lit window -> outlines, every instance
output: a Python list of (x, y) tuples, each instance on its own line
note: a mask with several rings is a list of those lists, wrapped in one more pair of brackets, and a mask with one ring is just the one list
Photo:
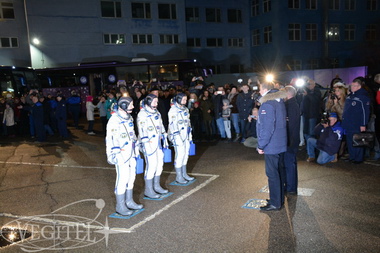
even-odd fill
[(124, 34), (104, 34), (104, 43), (107, 44), (125, 44), (125, 38)]

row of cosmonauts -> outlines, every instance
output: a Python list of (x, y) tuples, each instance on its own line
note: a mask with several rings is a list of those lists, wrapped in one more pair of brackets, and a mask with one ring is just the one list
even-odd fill
[(192, 140), (190, 120), (189, 112), (186, 106), (187, 98), (185, 94), (179, 93), (173, 99), (173, 104), (169, 112), (169, 128), (167, 134), (162, 122), (161, 116), (157, 109), (158, 101), (157, 96), (150, 94), (146, 96), (142, 102), (142, 107), (137, 117), (137, 122), (138, 136), (136, 136), (133, 119), (131, 115), (133, 108), (133, 101), (131, 97), (121, 97), (118, 102), (118, 107), (112, 115), (107, 124), (106, 145), (106, 149), (107, 159), (110, 164), (114, 164), (116, 168), (116, 181), (115, 185), (116, 205), (116, 212), (121, 215), (128, 216), (132, 214), (134, 210), (139, 210), (144, 207), (133, 200), (133, 190), (136, 173), (136, 166), (139, 160), (141, 161), (140, 152), (143, 153), (145, 160), (145, 169), (144, 176), (145, 186), (144, 195), (149, 198), (156, 200), (170, 191), (161, 187), (160, 182), (160, 178), (163, 170), (164, 160), (164, 149), (168, 149), (168, 139), (173, 145), (175, 152), (174, 165), (176, 173), (176, 182), (179, 184), (185, 184), (195, 179), (188, 175), (186, 167), (189, 155), (189, 151)]

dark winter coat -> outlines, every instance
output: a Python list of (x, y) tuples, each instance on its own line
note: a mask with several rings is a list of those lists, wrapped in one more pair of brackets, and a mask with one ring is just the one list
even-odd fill
[(360, 126), (366, 126), (369, 120), (370, 110), (370, 99), (366, 90), (362, 88), (354, 93), (350, 93), (347, 97), (345, 103), (342, 119), (342, 126), (345, 130), (347, 132), (355, 133), (360, 132)]
[(286, 96), (286, 92), (274, 90), (271, 90), (260, 99), (259, 101), (261, 104), (258, 115), (257, 128), (258, 148), (264, 151), (264, 154), (279, 154), (285, 152), (287, 149), (287, 138), (286, 115), (286, 111), (285, 104), (283, 100)]
[(317, 141), (317, 148), (329, 154), (329, 155), (333, 155), (337, 153), (340, 148), (341, 142), (342, 141), (343, 129), (340, 122), (338, 120), (338, 122), (333, 125), (335, 126), (331, 126), (324, 128), (322, 124), (318, 124), (315, 128), (314, 133), (315, 131), (315, 135), (319, 137)]
[(300, 110), (299, 106), (295, 97), (292, 98), (285, 101), (285, 105), (287, 114), (287, 135), (288, 139), (287, 146), (292, 149), (297, 148), (300, 142), (300, 119), (301, 117)]
[(239, 114), (239, 118), (240, 120), (244, 120), (248, 118), (248, 117), (251, 113), (252, 109), (254, 105), (254, 101), (252, 96), (252, 92), (250, 90), (248, 93), (244, 93), (242, 92), (237, 95), (237, 98), (236, 103)]

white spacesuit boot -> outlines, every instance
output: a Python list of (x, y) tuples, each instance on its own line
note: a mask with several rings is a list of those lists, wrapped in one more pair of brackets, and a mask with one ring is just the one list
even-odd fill
[(187, 170), (186, 165), (184, 165), (181, 167), (182, 171), (182, 175), (185, 180), (190, 181), (194, 180), (195, 179), (194, 177), (190, 177), (187, 173)]
[(126, 205), (125, 200), (125, 194), (119, 194), (121, 195), (116, 195), (116, 212), (121, 215), (126, 216), (132, 215), (133, 211), (129, 210)]
[(154, 189), (157, 193), (164, 194), (168, 193), (169, 191), (167, 189), (163, 189), (160, 185), (160, 176), (155, 176), (154, 179)]
[(153, 189), (153, 180), (151, 179), (145, 179), (145, 190), (144, 195), (147, 197), (154, 199), (160, 198), (160, 194), (157, 194)]
[(188, 182), (183, 178), (182, 173), (182, 167), (178, 168), (175, 168), (176, 172), (176, 182), (180, 184), (185, 184)]
[(126, 205), (129, 209), (138, 210), (142, 209), (143, 207), (143, 205), (135, 203), (133, 199), (133, 189), (127, 189), (126, 194)]

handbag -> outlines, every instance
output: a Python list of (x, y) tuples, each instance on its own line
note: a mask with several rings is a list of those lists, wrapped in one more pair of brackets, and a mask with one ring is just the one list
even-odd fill
[(360, 132), (362, 133), (357, 133), (353, 135), (353, 147), (367, 147), (372, 148), (374, 147), (375, 139), (375, 133), (373, 132)]

